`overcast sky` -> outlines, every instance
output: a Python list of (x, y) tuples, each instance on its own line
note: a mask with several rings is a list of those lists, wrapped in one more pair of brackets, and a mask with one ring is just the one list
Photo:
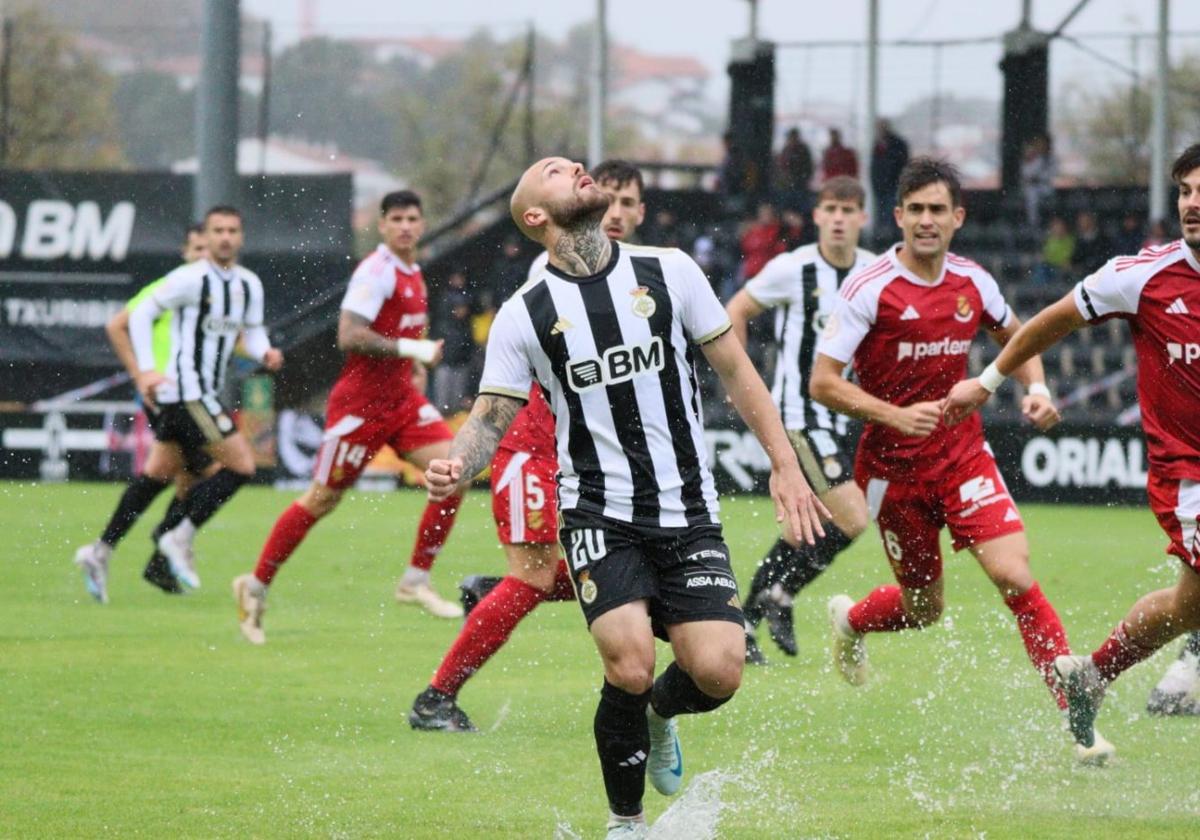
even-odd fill
[[(432, 35), (456, 38), (485, 25), (501, 36), (514, 34), (532, 20), (539, 30), (556, 38), (596, 13), (593, 0), (503, 0), (439, 0), (435, 3), (406, 0), (306, 0), (314, 6), (317, 32), (331, 36)], [(722, 103), (727, 93), (724, 70), (731, 40), (748, 33), (748, 0), (607, 0), (610, 38), (650, 52), (691, 55), (703, 61), (714, 74), (709, 86), (714, 101)], [(890, 48), (881, 55), (881, 111), (892, 114), (940, 85), (943, 91), (999, 99), (999, 45), (988, 44), (935, 50)], [(949, 39), (999, 35), (1019, 23), (1021, 0), (881, 0), (880, 39)], [(784, 49), (778, 53), (777, 111), (783, 114), (804, 108), (816, 100), (862, 102), (862, 56), (849, 49)], [(840, 0), (831, 12), (829, 0), (760, 0), (760, 37), (781, 42), (863, 39), (866, 32), (866, 0)], [(1151, 0), (1092, 0), (1065, 31), (1073, 35), (1155, 30), (1158, 3)], [(1052, 49), (1052, 87), (1071, 80), (1110, 81), (1123, 75), (1062, 41)], [(274, 21), (279, 41), (286, 43), (298, 38), (302, 0), (242, 0), (244, 10)], [(1044, 30), (1055, 27), (1075, 5), (1077, 0), (1034, 0), (1033, 25)], [(1200, 1), (1173, 0), (1171, 31), (1200, 33)], [(1134, 63), (1129, 38), (1115, 41), (1090, 40), (1088, 45), (1128, 68)], [(1138, 67), (1143, 74), (1152, 70), (1153, 46), (1147, 41), (1138, 53)], [(1200, 49), (1200, 35), (1180, 35), (1172, 47)]]

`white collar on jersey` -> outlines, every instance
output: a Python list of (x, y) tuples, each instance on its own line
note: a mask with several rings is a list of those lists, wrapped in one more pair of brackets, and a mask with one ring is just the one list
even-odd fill
[(1185, 240), (1180, 239), (1180, 245), (1186, 260), (1192, 269), (1200, 274), (1200, 260), (1198, 260), (1195, 252), (1188, 245)]
[(391, 251), (386, 244), (380, 243), (377, 247), (377, 252), (381, 254), (385, 260), (405, 274), (410, 275), (417, 273), (420, 269), (419, 264), (415, 263), (411, 264), (406, 263)]
[(916, 275), (908, 269), (904, 265), (899, 259), (898, 254), (903, 242), (893, 245), (888, 252), (888, 256), (896, 272), (906, 279), (918, 286), (927, 287), (937, 286), (943, 282), (946, 272), (946, 261), (944, 257), (941, 271), (936, 279), (932, 282)]
[(239, 265), (235, 263), (229, 269), (224, 269), (207, 257), (203, 259), (213, 273), (224, 280), (230, 280), (237, 275)]

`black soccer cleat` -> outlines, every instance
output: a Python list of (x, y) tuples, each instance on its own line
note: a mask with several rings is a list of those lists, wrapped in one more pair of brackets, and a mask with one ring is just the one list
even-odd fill
[(417, 696), (408, 717), (411, 726), (414, 730), (456, 732), (479, 732), (462, 709), (458, 707), (453, 698), (430, 686)]
[(168, 594), (184, 594), (184, 590), (170, 569), (169, 564), (165, 556), (156, 550), (146, 565), (142, 575), (146, 581)]
[(747, 631), (745, 637), (746, 654), (745, 655), (745, 663), (753, 665), (768, 665), (767, 659), (759, 646), (753, 633)]
[(782, 605), (765, 593), (760, 600), (771, 638), (784, 654), (791, 656), (797, 656), (798, 648), (795, 636), (793, 610), (792, 604)]
[(460, 593), (460, 599), (465, 617), (489, 592), (504, 579), (500, 577), (480, 575), (472, 575), (463, 579), (459, 585)]

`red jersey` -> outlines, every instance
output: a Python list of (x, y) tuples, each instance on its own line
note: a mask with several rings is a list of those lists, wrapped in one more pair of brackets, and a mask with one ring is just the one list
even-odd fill
[(1200, 259), (1181, 239), (1159, 247), (1143, 249), (1137, 256), (1117, 257), (1075, 286), (1074, 298), (1081, 315), (1093, 323), (1120, 317), (1130, 322), (1137, 359), (1138, 394), (1151, 474), (1163, 479), (1200, 481), (1200, 321)]
[[(969, 350), (981, 324), (993, 328), (1009, 324), (1013, 316), (991, 275), (972, 261), (947, 253), (941, 275), (932, 283), (916, 277), (898, 261), (896, 245), (881, 258), (843, 282), (838, 301), (817, 346), (816, 351), (843, 363), (853, 362), (860, 386), (869, 394), (897, 406), (943, 399), (955, 383), (966, 377)], [(980, 415), (974, 412), (967, 420), (951, 428), (940, 424), (928, 438), (905, 436), (891, 427), (867, 422), (858, 450), (858, 466), (869, 476), (892, 480), (921, 481), (938, 479), (981, 450), (984, 444)]]
[(507, 432), (498, 445), (499, 449), (518, 452), (526, 452), (535, 457), (556, 460), (555, 421), (540, 387), (535, 384), (530, 391), (528, 403), (515, 417)]
[[(372, 330), (389, 339), (422, 339), (427, 325), (427, 296), (425, 284), (419, 266), (406, 264), (382, 244), (358, 265), (349, 283), (341, 308), (370, 320)], [(366, 416), (389, 410), (409, 398), (414, 392), (412, 381), (412, 360), (407, 358), (377, 357), (349, 353), (330, 395), (327, 416), (351, 414)]]

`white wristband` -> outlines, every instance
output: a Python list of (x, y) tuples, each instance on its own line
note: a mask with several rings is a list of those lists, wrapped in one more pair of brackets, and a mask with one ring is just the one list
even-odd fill
[(1047, 399), (1053, 399), (1052, 394), (1048, 387), (1043, 382), (1033, 382), (1027, 386), (1027, 395), (1043, 397)]
[(437, 349), (437, 342), (425, 339), (417, 339), (399, 338), (397, 342), (398, 353), (399, 357), (411, 358), (426, 364), (431, 363), (435, 356)]
[(994, 362), (986, 367), (979, 376), (979, 381), (981, 386), (990, 393), (994, 393), (1005, 380), (1007, 377), (999, 372)]

